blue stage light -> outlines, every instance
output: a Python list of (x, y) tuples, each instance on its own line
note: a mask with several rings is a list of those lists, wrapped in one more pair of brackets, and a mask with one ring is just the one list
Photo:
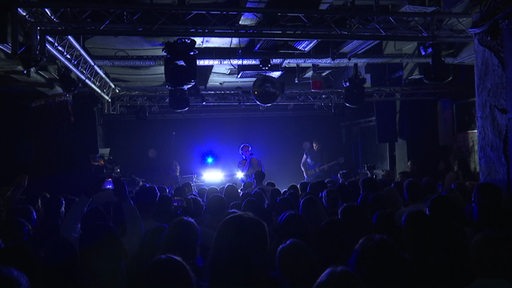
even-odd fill
[(224, 181), (225, 179), (225, 175), (223, 171), (216, 169), (211, 169), (203, 171), (202, 176), (202, 180), (206, 183), (219, 183)]
[(235, 176), (236, 176), (237, 179), (241, 179), (246, 175), (241, 171), (237, 171)]
[(204, 152), (201, 157), (201, 162), (202, 160), (203, 165), (212, 166), (217, 164), (218, 160), (217, 154), (210, 150), (205, 152)]

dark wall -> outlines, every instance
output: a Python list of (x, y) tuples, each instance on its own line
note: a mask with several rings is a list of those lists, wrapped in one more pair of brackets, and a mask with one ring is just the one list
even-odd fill
[(0, 90), (1, 96), (1, 126), (3, 134), (2, 141), (2, 156), (1, 161), (4, 166), (2, 176), (7, 183), (12, 183), (17, 176), (23, 173), (30, 175), (30, 183), (36, 183), (38, 179), (52, 178), (62, 182), (72, 179), (72, 175), (78, 175), (89, 168), (89, 154), (96, 154), (98, 150), (97, 143), (95, 108), (97, 104), (97, 97), (93, 94), (74, 95), (72, 101), (64, 100), (60, 97), (49, 97), (29, 87), (12, 89), (4, 85)]
[(14, 97), (8, 97), (8, 90), (0, 89), (1, 96), (0, 99), (0, 125), (2, 133), (2, 147), (3, 151), (0, 154), (0, 160), (4, 167), (2, 170), (3, 183), (10, 183), (15, 177), (21, 173), (28, 173), (29, 168), (32, 155), (31, 149), (30, 132), (30, 110), (29, 105), (20, 101), (15, 101)]

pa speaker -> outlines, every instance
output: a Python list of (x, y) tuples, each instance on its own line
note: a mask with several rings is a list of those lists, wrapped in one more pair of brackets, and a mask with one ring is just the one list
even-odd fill
[(377, 139), (379, 143), (397, 142), (397, 107), (396, 102), (393, 98), (388, 100), (379, 101), (375, 102), (375, 113), (377, 133)]

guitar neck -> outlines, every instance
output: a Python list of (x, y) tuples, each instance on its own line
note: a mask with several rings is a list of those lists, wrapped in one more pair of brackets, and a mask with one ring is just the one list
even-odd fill
[(323, 165), (318, 168), (318, 169), (322, 169), (327, 168), (333, 165), (338, 163), (338, 161), (334, 161)]
[(344, 162), (342, 161), (344, 160), (340, 158), (340, 159), (330, 162), (319, 167), (317, 169), (321, 170), (322, 169), (328, 168), (333, 165), (340, 163)]

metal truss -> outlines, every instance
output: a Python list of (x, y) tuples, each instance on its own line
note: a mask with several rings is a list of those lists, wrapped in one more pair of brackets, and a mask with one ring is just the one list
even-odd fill
[(71, 36), (57, 37), (53, 38), (49, 36), (46, 36), (46, 47), (55, 57), (69, 68), (89, 86), (92, 88), (106, 100), (110, 101), (113, 94), (119, 90), (93, 61), (92, 61)]
[[(343, 96), (344, 92), (340, 90), (310, 91), (300, 91), (287, 91), (280, 96), (276, 102), (270, 106), (277, 106), (282, 107), (313, 106), (319, 109), (323, 108), (328, 109), (333, 105), (343, 103)], [(196, 95), (190, 96), (190, 107), (209, 107), (213, 106), (218, 107), (252, 107), (266, 109), (258, 104), (248, 92), (226, 91), (204, 91)], [(164, 93), (149, 95), (136, 95), (132, 94), (116, 95), (113, 99), (112, 104), (106, 112), (113, 114), (124, 113), (134, 107), (146, 106), (155, 113), (164, 112), (169, 111), (168, 104), (169, 96)]]
[[(50, 12), (58, 21), (48, 21), (48, 19), (37, 19), (36, 24), (41, 31), (50, 35), (94, 35), (157, 36), (194, 37), (235, 37), (265, 39), (305, 39), (328, 40), (379, 40), (468, 42), (473, 40), (472, 35), (467, 30), (471, 21), (471, 15), (463, 13), (446, 13), (435, 10), (430, 12), (402, 12), (390, 11), (386, 5), (376, 9), (361, 9), (356, 6), (323, 10), (301, 11), (258, 8), (215, 8), (209, 9), (169, 4), (140, 4), (122, 5), (82, 3), (77, 4), (67, 3), (38, 3), (24, 2), (17, 5), (32, 14), (38, 15)], [(258, 24), (253, 26), (240, 25), (239, 21), (246, 12), (261, 15)]]
[[(113, 94), (119, 90), (112, 82), (94, 62), (72, 36), (68, 35), (59, 35), (51, 36), (42, 34), (39, 26), (37, 30), (39, 34), (39, 41), (42, 42), (48, 51), (72, 71), (89, 86), (105, 99), (106, 101), (110, 101)], [(42, 22), (55, 23), (59, 21), (49, 10), (39, 11), (28, 11), (18, 7), (17, 13), (32, 24), (37, 24)]]
[[(318, 115), (343, 113), (344, 109), (355, 109), (345, 107), (345, 90), (327, 90), (319, 91), (293, 90), (284, 92), (275, 103), (269, 106), (262, 106), (257, 103), (249, 92), (219, 91), (203, 91), (199, 94), (190, 96), (190, 108), (185, 112), (176, 112), (169, 107), (169, 95), (164, 93), (144, 94), (117, 94), (107, 106), (104, 114), (128, 119), (133, 118), (145, 118), (160, 119), (175, 118), (180, 119), (190, 117), (201, 117), (205, 115), (219, 117), (240, 117), (277, 116)], [(368, 87), (365, 92), (363, 104), (357, 111), (366, 111), (374, 103), (384, 101), (437, 101), (439, 96), (453, 91), (445, 87), (376, 87), (372, 88)]]
[[(117, 4), (73, 3), (45, 3), (24, 1), (13, 4), (22, 18), (46, 38), (46, 46), (51, 52), (105, 99), (109, 102), (105, 107), (107, 113), (119, 113), (124, 107), (147, 106), (168, 109), (168, 91), (160, 91), (156, 93), (119, 93), (115, 86), (73, 38), (73, 36), (84, 36), (103, 35), (191, 37), (233, 37), (276, 40), (305, 39), (340, 41), (352, 40), (473, 42), (473, 35), (467, 31), (471, 24), (471, 14), (459, 13), (446, 13), (435, 10), (428, 12), (407, 12), (393, 11), (387, 6), (379, 6), (374, 9), (361, 9), (369, 7), (336, 7), (326, 10), (279, 10), (263, 8), (201, 8), (168, 4)], [(286, 91), (273, 106), (303, 106), (330, 107), (343, 102), (343, 91)], [(191, 107), (218, 106), (258, 106), (249, 94), (244, 94), (237, 91), (204, 91), (199, 94), (191, 97)], [(102, 65), (123, 65), (150, 66), (161, 63), (161, 57), (152, 57), (143, 59), (95, 59)], [(322, 59), (288, 59), (292, 65), (325, 61), (332, 65), (336, 60), (341, 65), (346, 65), (348, 60), (320, 58)], [(240, 18), (247, 13), (257, 14), (261, 17), (256, 25), (240, 25)], [(212, 64), (206, 58), (204, 66)]]
[[(344, 90), (331, 89), (329, 90), (316, 91), (310, 90), (290, 90), (286, 91), (279, 97), (277, 101), (268, 107), (260, 106), (253, 98), (250, 92), (226, 90), (220, 91), (202, 91), (198, 94), (189, 96), (190, 102), (190, 109), (195, 110), (200, 110), (204, 108), (221, 109), (251, 109), (255, 111), (269, 109), (291, 111), (289, 110), (300, 111), (305, 108), (309, 111), (324, 112), (334, 112), (335, 108), (345, 104), (344, 98), (345, 94)], [(165, 114), (173, 111), (168, 106), (169, 95), (162, 90), (151, 94), (142, 94), (122, 93), (115, 95), (111, 103), (104, 112), (108, 114), (125, 114), (136, 111), (145, 106), (150, 114)], [(364, 102), (402, 101), (435, 100), (444, 93), (453, 93), (455, 90), (440, 86), (433, 86), (424, 88), (412, 87), (369, 87), (365, 89)]]

